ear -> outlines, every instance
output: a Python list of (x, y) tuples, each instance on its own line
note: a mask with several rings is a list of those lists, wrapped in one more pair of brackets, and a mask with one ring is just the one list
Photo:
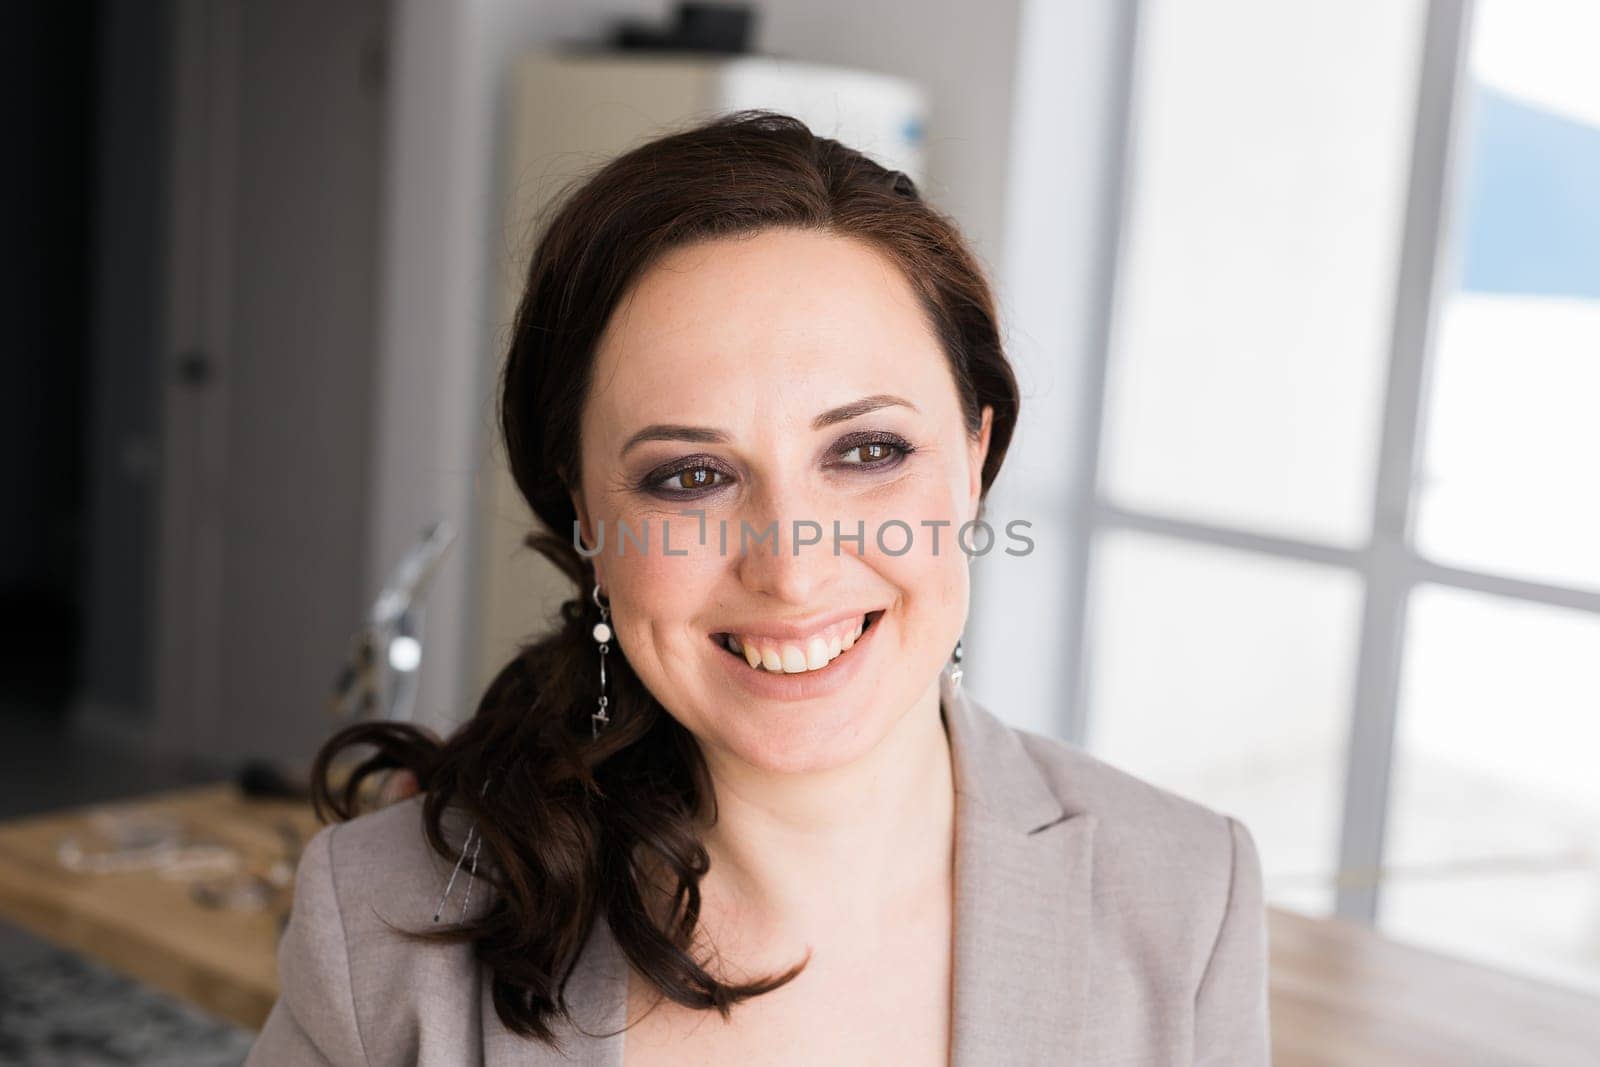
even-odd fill
[(982, 474), (990, 443), (993, 412), (992, 406), (984, 406), (982, 414), (980, 430), (975, 442), (969, 439), (969, 517), (976, 519), (982, 495)]

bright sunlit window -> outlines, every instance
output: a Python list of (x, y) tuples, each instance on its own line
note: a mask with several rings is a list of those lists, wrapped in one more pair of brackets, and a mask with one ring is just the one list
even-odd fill
[(1259, 840), (1272, 904), (1369, 922), (1393, 937), (1578, 988), (1600, 991), (1600, 604), (1600, 159), (1600, 5), (1483, 1), (1462, 40), (1421, 1), (1329, 5), (1153, 0), (1140, 6), (1126, 187), (1093, 521), (1083, 712), (1090, 749), (1173, 790), (1244, 818)]

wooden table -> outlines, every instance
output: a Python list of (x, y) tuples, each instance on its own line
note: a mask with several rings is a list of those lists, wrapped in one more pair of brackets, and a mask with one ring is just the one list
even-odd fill
[[(159, 876), (147, 870), (118, 873), (74, 872), (63, 867), (56, 852), (64, 837), (87, 830), (91, 813), (109, 806), (97, 806), (17, 820), (0, 825), (0, 916), (40, 937), (93, 957), (124, 973), (191, 1002), (217, 1016), (249, 1028), (259, 1028), (277, 996), (276, 945), (290, 895), (287, 889), (267, 910), (254, 912), (206, 907), (192, 898), (188, 883)], [(287, 821), (303, 844), (320, 825), (306, 803), (247, 799), (231, 784), (179, 791), (117, 806), (117, 810), (171, 813), (199, 836), (238, 848), (253, 869), (265, 870), (289, 854), (280, 823)]]
[[(1280, 1067), (1524, 1065), (1590, 1067), (1600, 1066), (1600, 1000), (1389, 941), (1362, 926), (1269, 909), (1274, 1062)], [(61, 837), (85, 826), (89, 808), (21, 820), (0, 826), (0, 916), (244, 1026), (257, 1029), (277, 996), (275, 967), (279, 917), (288, 907), (254, 914), (205, 908), (191, 899), (185, 885), (146, 873), (75, 874), (61, 868), (56, 854)], [(121, 808), (172, 812), (215, 839), (235, 845), (265, 864), (283, 857), (284, 847), (278, 824), (287, 819), (305, 841), (319, 826), (307, 805), (246, 800), (229, 784), (160, 795)]]
[(1274, 1063), (1282, 1067), (1322, 1067), (1328, 1065), (1400, 1065), (1407, 1067), (1475, 1067), (1493, 1065), (1544, 1067), (1600, 1067), (1600, 999), (1390, 941), (1361, 925), (1269, 909)]

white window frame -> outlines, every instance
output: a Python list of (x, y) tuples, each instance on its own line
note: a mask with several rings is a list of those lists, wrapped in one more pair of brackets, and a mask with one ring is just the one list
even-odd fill
[[(1407, 608), (1418, 585), (1431, 584), (1600, 615), (1600, 592), (1439, 564), (1420, 555), (1414, 545), (1419, 460), (1429, 393), (1431, 356), (1439, 310), (1450, 291), (1442, 266), (1451, 261), (1457, 191), (1463, 179), (1457, 159), (1462, 128), (1473, 0), (1432, 0), (1427, 9), (1404, 222), (1369, 537), (1364, 547), (1345, 548), (1115, 506), (1103, 494), (1100, 468), (1110, 331), (1109, 305), (1085, 383), (1086, 395), (1096, 398), (1081, 426), (1070, 581), (1074, 590), (1067, 655), (1072, 687), (1062, 733), (1077, 744), (1085, 743), (1089, 713), (1088, 611), (1098, 542), (1107, 532), (1138, 531), (1180, 541), (1341, 568), (1360, 578), (1364, 592), (1348, 739), (1335, 911), (1338, 916), (1371, 925), (1377, 920), (1401, 680), (1407, 637)], [(1126, 188), (1135, 137), (1125, 126), (1119, 187)], [(1127, 204), (1116, 203), (1119, 237), (1106, 269), (1116, 278)], [(1136, 71), (1130, 64), (1121, 108), (1130, 123)]]

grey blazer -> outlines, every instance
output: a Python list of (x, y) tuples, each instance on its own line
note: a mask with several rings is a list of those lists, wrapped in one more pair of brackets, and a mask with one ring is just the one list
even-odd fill
[[(957, 790), (952, 1063), (957, 1067), (1039, 1064), (1256, 1066), (1269, 1064), (1266, 926), (1259, 861), (1252, 835), (1240, 822), (1132, 777), (1067, 744), (1014, 728), (946, 682), (943, 703)], [(278, 949), (281, 992), (245, 1065), (492, 1065), (622, 1065), (627, 966), (603, 918), (594, 925), (567, 991), (584, 1033), (564, 1024), (558, 1029), (565, 1055), (507, 1032), (493, 1008), (487, 976), (465, 945), (417, 946), (394, 935), (382, 919), (414, 929), (429, 926), (450, 866), (428, 848), (420, 829), (418, 797), (325, 829), (310, 840), (298, 869), (291, 919)], [(453, 843), (465, 827), (446, 820)], [(459, 882), (447, 915), (458, 913)]]

